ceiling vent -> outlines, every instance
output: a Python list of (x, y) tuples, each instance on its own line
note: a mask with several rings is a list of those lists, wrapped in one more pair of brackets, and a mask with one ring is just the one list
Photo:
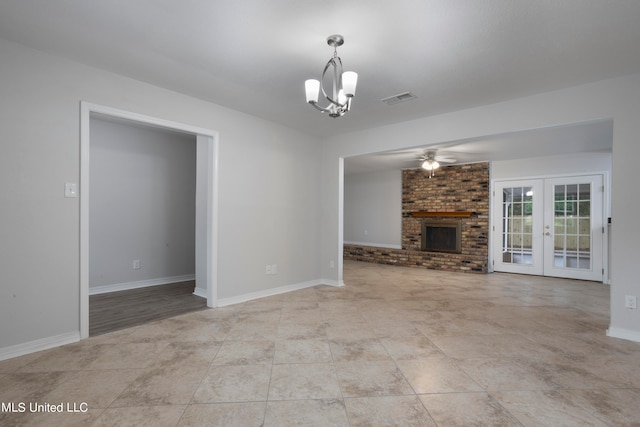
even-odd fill
[(396, 104), (415, 99), (417, 98), (415, 95), (410, 92), (405, 92), (396, 95), (385, 98), (381, 100), (384, 103), (388, 105), (396, 105)]

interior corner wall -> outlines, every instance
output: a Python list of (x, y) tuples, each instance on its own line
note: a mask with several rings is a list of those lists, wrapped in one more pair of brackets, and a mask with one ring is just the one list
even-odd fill
[(341, 269), (331, 269), (329, 261), (338, 257), (342, 249), (339, 232), (342, 202), (339, 189), (340, 159), (370, 153), (433, 145), (473, 138), (607, 119), (613, 120), (614, 128), (613, 136), (611, 209), (613, 219), (611, 241), (611, 316), (608, 333), (612, 336), (640, 341), (640, 310), (624, 309), (625, 294), (640, 296), (640, 283), (637, 279), (637, 243), (640, 239), (640, 230), (637, 226), (637, 213), (640, 209), (640, 199), (628, 196), (636, 193), (634, 177), (637, 173), (637, 160), (640, 156), (640, 121), (636, 118), (640, 107), (640, 73), (582, 85), (463, 110), (327, 138), (322, 145), (322, 179), (324, 183), (321, 194), (323, 207), (322, 228), (322, 253), (323, 276), (342, 282)]
[[(196, 136), (152, 127), (120, 123), (91, 118), (90, 165), (89, 252), (89, 291), (133, 288), (148, 284), (163, 284), (195, 278)], [(140, 268), (134, 268), (133, 260), (140, 260)]]
[[(275, 123), (202, 100), (44, 53), (0, 39), (0, 128), (2, 132), (0, 163), (0, 180), (5, 183), (0, 192), (0, 359), (80, 339), (80, 201), (84, 194), (80, 177), (80, 105), (81, 101), (217, 132), (218, 271), (213, 272), (218, 281), (217, 297), (222, 299), (265, 294), (320, 280), (321, 221), (321, 175), (319, 157), (321, 152), (319, 139)], [(79, 198), (64, 198), (65, 182), (79, 183)], [(278, 264), (278, 275), (265, 275), (266, 264)]]
[(345, 175), (344, 180), (344, 242), (361, 245), (395, 248), (401, 249), (402, 204), (402, 170), (387, 170)]

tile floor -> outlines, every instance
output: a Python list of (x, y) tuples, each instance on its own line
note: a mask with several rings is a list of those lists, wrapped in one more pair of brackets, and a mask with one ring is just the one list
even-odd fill
[[(609, 307), (608, 287), (597, 283), (504, 274), (480, 275), (442, 272), (353, 262), (345, 262), (345, 288), (321, 286), (227, 307), (197, 312), (84, 340), (78, 343), (0, 362), (0, 403), (26, 403), (26, 413), (0, 413), (0, 425), (193, 426), (564, 426), (640, 426), (640, 344), (606, 337)], [(29, 413), (29, 402), (79, 405), (85, 402), (89, 411), (73, 413)]]

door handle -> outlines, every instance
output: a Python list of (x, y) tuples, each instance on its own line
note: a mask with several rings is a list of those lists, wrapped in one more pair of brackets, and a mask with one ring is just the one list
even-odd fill
[(544, 235), (546, 236), (550, 236), (550, 232), (545, 232)]

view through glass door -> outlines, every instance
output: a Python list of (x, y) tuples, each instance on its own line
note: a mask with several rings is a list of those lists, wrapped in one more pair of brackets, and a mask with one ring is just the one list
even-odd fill
[(603, 277), (602, 269), (603, 221), (602, 175), (496, 182), (493, 201), (494, 223), (494, 270), (508, 272), (601, 281)]

